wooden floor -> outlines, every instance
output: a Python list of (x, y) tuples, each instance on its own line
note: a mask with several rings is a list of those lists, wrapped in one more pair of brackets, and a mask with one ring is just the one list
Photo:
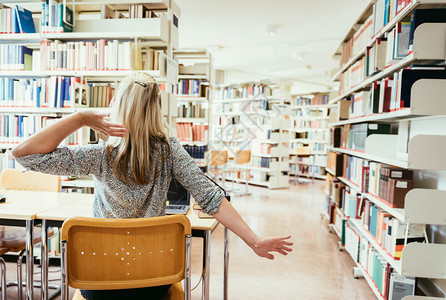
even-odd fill
[[(320, 180), (314, 183), (296, 184), (289, 189), (273, 190), (257, 187), (250, 187), (253, 196), (233, 198), (233, 204), (249, 225), (260, 235), (270, 236), (291, 234), (295, 244), (293, 252), (287, 256), (276, 255), (275, 260), (271, 261), (256, 256), (253, 251), (234, 235), (230, 235), (229, 300), (274, 299), (325, 299), (372, 300), (376, 299), (364, 279), (354, 279), (352, 275), (353, 263), (348, 253), (339, 251), (337, 245), (338, 240), (336, 234), (327, 232), (327, 220), (321, 220), (320, 213), (324, 207), (323, 184)], [(211, 248), (211, 277), (210, 300), (223, 299), (223, 231), (220, 226), (213, 234)], [(192, 286), (197, 284), (201, 272), (202, 254), (202, 240), (194, 237), (193, 243)], [(15, 264), (8, 262), (8, 280), (15, 280)], [(192, 299), (196, 300), (201, 299), (201, 284), (193, 291)], [(16, 299), (16, 287), (9, 287), (8, 292), (8, 299)], [(58, 268), (52, 266), (50, 276), (53, 280), (58, 278)], [(40, 299), (40, 292), (35, 288), (35, 299)], [(36, 267), (36, 273), (41, 270)], [(40, 279), (37, 273), (35, 279)]]

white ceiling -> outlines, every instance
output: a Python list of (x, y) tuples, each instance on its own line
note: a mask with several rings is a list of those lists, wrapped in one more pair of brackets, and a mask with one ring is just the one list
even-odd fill
[[(216, 69), (233, 69), (262, 74), (267, 78), (280, 77), (292, 79), (301, 82), (300, 86), (311, 91), (322, 89), (330, 83), (331, 71), (340, 64), (331, 57), (341, 41), (370, 0), (234, 0), (176, 0), (182, 11), (179, 26), (179, 42), (181, 48), (207, 48), (212, 52)], [(273, 36), (265, 35), (265, 27), (269, 25), (278, 25), (277, 34)], [(308, 83), (318, 83), (312, 86)]]

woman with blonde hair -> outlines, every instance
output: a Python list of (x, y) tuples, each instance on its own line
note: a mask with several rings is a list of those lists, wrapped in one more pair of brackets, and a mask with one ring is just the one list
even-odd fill
[[(36, 133), (15, 148), (13, 154), (17, 161), (30, 170), (59, 175), (72, 175), (81, 176), (90, 174), (94, 176), (95, 188), (93, 210), (93, 216), (99, 218), (145, 218), (165, 215), (165, 206), (167, 193), (171, 179), (174, 178), (186, 188), (206, 213), (213, 215), (217, 220), (241, 238), (257, 255), (270, 259), (275, 257), (269, 252), (277, 252), (284, 255), (291, 251), (292, 242), (287, 241), (291, 236), (268, 238), (261, 237), (255, 234), (226, 199), (222, 190), (210, 181), (201, 171), (192, 159), (175, 138), (168, 137), (167, 130), (162, 114), (159, 86), (151, 76), (142, 72), (137, 72), (126, 77), (121, 83), (111, 104), (110, 122), (105, 119), (106, 116), (89, 111), (80, 111), (62, 119)], [(130, 290), (108, 291), (81, 291), (83, 296), (89, 300), (118, 298), (123, 299), (162, 299), (170, 286), (157, 287)], [(83, 126), (87, 126), (109, 137), (105, 143), (94, 144), (82, 146), (58, 147), (63, 140)]]

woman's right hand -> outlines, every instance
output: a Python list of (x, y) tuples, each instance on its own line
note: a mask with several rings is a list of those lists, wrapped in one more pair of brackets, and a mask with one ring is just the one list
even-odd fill
[(96, 131), (108, 136), (125, 137), (127, 133), (126, 129), (122, 125), (109, 122), (105, 118), (110, 115), (91, 111), (81, 111), (77, 113), (81, 116), (82, 125), (89, 127)]

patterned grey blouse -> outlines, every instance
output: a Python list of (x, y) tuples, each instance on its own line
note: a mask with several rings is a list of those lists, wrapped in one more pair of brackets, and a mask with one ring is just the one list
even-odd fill
[[(93, 216), (99, 218), (134, 218), (151, 217), (165, 215), (166, 197), (172, 176), (187, 189), (206, 213), (210, 214), (218, 212), (222, 200), (224, 195), (222, 190), (210, 181), (197, 166), (193, 160), (180, 144), (176, 138), (170, 138), (169, 142), (171, 150), (170, 156), (165, 160), (158, 177), (155, 181), (147, 184), (126, 184), (115, 177), (107, 159), (104, 143), (82, 146), (60, 147), (48, 154), (36, 154), (15, 158), (19, 163), (30, 170), (57, 175), (69, 175), (84, 176), (90, 174), (94, 175), (95, 191), (93, 209)], [(159, 167), (160, 162), (159, 155), (154, 154)], [(111, 155), (112, 162), (116, 154), (116, 148)], [(165, 154), (168, 149), (162, 149)], [(130, 180), (134, 179), (129, 175)]]

